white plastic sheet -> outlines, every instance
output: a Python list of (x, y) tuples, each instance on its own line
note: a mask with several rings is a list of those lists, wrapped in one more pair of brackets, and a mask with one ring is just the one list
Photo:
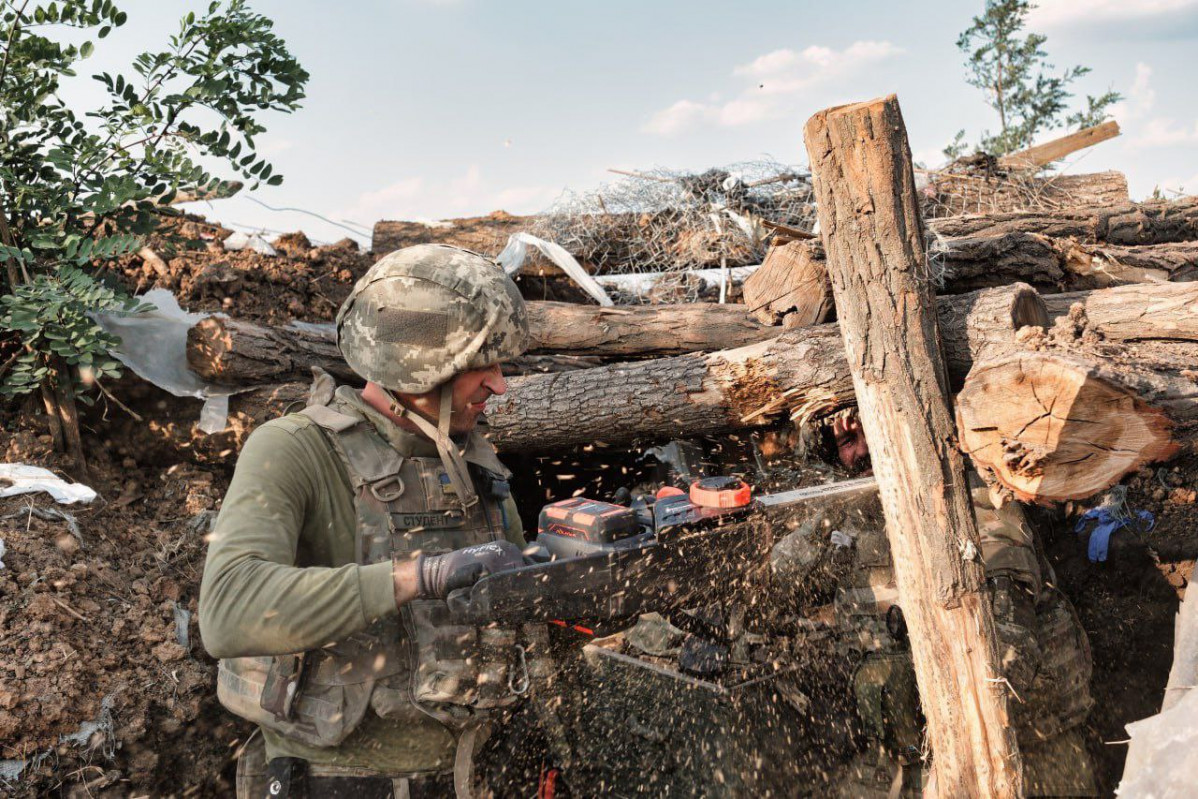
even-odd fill
[[(599, 276), (594, 279), (602, 286), (632, 294), (641, 295), (648, 293), (658, 281), (667, 275), (683, 274), (697, 277), (708, 287), (719, 287), (725, 279), (725, 270), (718, 268), (687, 270), (683, 273), (650, 272), (646, 273), (631, 273)], [(748, 265), (739, 267), (729, 267), (726, 271), (726, 278), (731, 284), (742, 283), (761, 265)]]
[(1116, 792), (1119, 799), (1164, 799), (1193, 797), (1198, 781), (1198, 691), (1189, 691), (1182, 700), (1167, 711), (1126, 726), (1132, 738), (1123, 778)]
[[(49, 493), (55, 501), (63, 504), (90, 503), (96, 498), (97, 494), (94, 490), (83, 484), (67, 482), (50, 471), (40, 467), (24, 464), (0, 464), (0, 497), (8, 497), (26, 493), (43, 492)], [(0, 557), (4, 551), (0, 549)]]
[(263, 237), (257, 234), (249, 234), (242, 232), (235, 232), (223, 241), (223, 246), (226, 251), (238, 251), (248, 249), (266, 256), (275, 256), (278, 252)]
[(557, 244), (526, 233), (521, 232), (511, 235), (506, 246), (496, 259), (508, 275), (514, 276), (528, 259), (528, 247), (534, 247), (551, 260), (602, 306), (610, 306), (614, 304), (599, 283), (563, 248)]
[(1198, 594), (1188, 593), (1180, 608), (1175, 627), (1175, 653), (1161, 713), (1126, 726), (1131, 738), (1124, 773), (1116, 794), (1123, 799), (1159, 799), (1194, 796), (1198, 780), (1198, 652)]
[(173, 294), (166, 289), (153, 289), (138, 298), (155, 306), (156, 311), (130, 316), (96, 314), (96, 321), (108, 332), (121, 338), (122, 343), (115, 356), (138, 376), (176, 396), (191, 396), (205, 401), (200, 414), (199, 429), (208, 434), (218, 433), (227, 426), (228, 397), (238, 391), (203, 381), (187, 366), (186, 341), (188, 329), (208, 315), (183, 311)]

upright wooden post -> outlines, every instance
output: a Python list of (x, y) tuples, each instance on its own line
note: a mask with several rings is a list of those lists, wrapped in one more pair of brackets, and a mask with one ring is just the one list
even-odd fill
[(841, 329), (861, 418), (881, 494), (902, 609), (905, 615), (933, 756), (933, 776), (938, 797), (1014, 797), (1022, 794), (1021, 762), (1007, 710), (1009, 688), (1002, 678), (994, 621), (985, 586), (979, 540), (954, 424), (906, 132), (896, 96), (820, 111), (806, 123), (805, 138), (814, 179), (820, 226)]

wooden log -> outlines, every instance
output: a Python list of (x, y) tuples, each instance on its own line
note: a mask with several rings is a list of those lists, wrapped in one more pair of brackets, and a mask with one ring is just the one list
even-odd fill
[(814, 241), (793, 240), (771, 246), (761, 266), (745, 282), (743, 289), (743, 300), (753, 317), (764, 324), (773, 325), (781, 324), (789, 328), (804, 327), (825, 321), (832, 310), (832, 299), (821, 247)]
[(1111, 120), (1095, 126), (1089, 127), (1023, 150), (1003, 156), (999, 160), (1000, 165), (1009, 169), (1028, 170), (1036, 170), (1076, 152), (1120, 135), (1120, 128), (1116, 121)]
[(1074, 291), (1150, 281), (1191, 280), (1198, 276), (1198, 242), (1187, 242), (1132, 246), (1085, 244), (1066, 238), (1055, 238), (1036, 233), (1008, 232), (1001, 235), (936, 239), (929, 248), (935, 273), (943, 274), (943, 293), (957, 293), (1019, 281), (1031, 284), (1044, 291)]
[(268, 327), (216, 315), (200, 321), (188, 331), (187, 356), (189, 368), (204, 379), (227, 384), (267, 384), (290, 378), (305, 379), (313, 366), (320, 367), (339, 380), (355, 382), (359, 380), (342, 358), (336, 345), (335, 332), (330, 328), (317, 330), (305, 327)]
[(941, 218), (964, 214), (990, 214), (1020, 211), (1046, 211), (1129, 203), (1130, 199), (1126, 177), (1116, 170), (1098, 173), (1052, 175), (1047, 177), (1010, 176), (1000, 173), (992, 175), (950, 172), (933, 173), (931, 196), (925, 204), (929, 216)]
[(561, 353), (602, 356), (660, 356), (733, 348), (774, 338), (780, 331), (751, 318), (742, 305), (730, 304), (691, 303), (672, 305), (607, 307), (534, 301), (527, 303), (530, 325), (530, 353)]
[(1134, 246), (1104, 245), (1089, 245), (1058, 239), (1056, 246), (1061, 255), (1064, 271), (1078, 281), (1093, 283), (1100, 287), (1136, 283), (1171, 281), (1192, 281), (1198, 278), (1198, 242), (1184, 242)]
[(821, 111), (808, 120), (805, 133), (832, 285), (861, 418), (881, 496), (896, 577), (933, 753), (934, 796), (1022, 796), (1021, 759), (1007, 708), (1009, 690), (1002, 679), (1002, 663), (962, 457), (956, 446), (946, 367), (940, 350), (938, 324), (906, 131), (896, 97)]
[(1157, 244), (1198, 239), (1198, 197), (1191, 196), (1171, 201), (1155, 201), (1091, 208), (1066, 209), (1048, 212), (1015, 212), (999, 214), (961, 216), (930, 220), (927, 226), (942, 237), (992, 237), (1012, 233), (1032, 233), (1061, 238), (1068, 237), (1080, 242), (1125, 245)]
[[(770, 424), (781, 414), (812, 415), (852, 403), (852, 385), (835, 324), (826, 324), (787, 332), (778, 338), (733, 350), (606, 366), (582, 371), (508, 380), (508, 394), (490, 399), (487, 408), (493, 443), (507, 452), (542, 452), (598, 442), (615, 445), (718, 433)], [(1028, 324), (1043, 326), (1046, 315), (1037, 293), (1029, 286), (1017, 285), (966, 295), (940, 298), (937, 305), (945, 335), (950, 381), (961, 385), (976, 356), (994, 357), (1019, 347), (1014, 331)]]
[[(553, 371), (599, 365), (593, 357), (658, 356), (732, 348), (773, 338), (780, 331), (751, 319), (741, 305), (687, 304), (672, 306), (606, 307), (552, 302), (529, 302), (531, 337), (529, 355), (517, 365), (524, 371)], [(188, 335), (188, 360), (190, 368), (205, 379), (226, 384), (263, 384), (291, 378), (305, 379), (313, 365), (321, 367), (340, 380), (358, 380), (339, 355), (333, 325), (270, 327), (214, 315), (194, 325)]]
[(1116, 483), (1125, 475), (1146, 464), (1168, 459), (1192, 446), (1198, 423), (1198, 384), (1193, 373), (1160, 371), (1133, 364), (1050, 352), (1027, 352), (1009, 355), (992, 362), (979, 363), (956, 400), (962, 448), (980, 469), (988, 470), (1020, 500), (1047, 503), (1088, 498)]
[(1100, 290), (1052, 295), (1043, 298), (1050, 320), (1067, 315), (1074, 304), (1081, 304), (1088, 327), (1110, 341), (1142, 341), (1153, 340), (1198, 341), (1198, 282), (1130, 285)]
[(1111, 170), (1097, 173), (1062, 174), (1039, 178), (1032, 183), (1032, 190), (1039, 192), (1039, 198), (1044, 204), (1062, 208), (1075, 208), (1089, 206), (1124, 205), (1131, 201), (1127, 179), (1123, 173)]

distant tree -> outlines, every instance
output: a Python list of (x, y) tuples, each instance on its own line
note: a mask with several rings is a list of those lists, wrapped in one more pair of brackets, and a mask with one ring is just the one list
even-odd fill
[(228, 190), (229, 182), (211, 176), (197, 161), (210, 158), (253, 184), (277, 185), (282, 179), (255, 151), (255, 137), (265, 130), (257, 115), (272, 110), (288, 112), (298, 108), (308, 76), (272, 29), (272, 21), (251, 11), (244, 0), (210, 2), (204, 13), (187, 13), (164, 49), (142, 53), (132, 63), (133, 76), (98, 74), (108, 99), (92, 109), (69, 108), (58, 95), (63, 81), (75, 77), (77, 65), (92, 54), (96, 43), (127, 20), (111, 0), (65, 0), (36, 4), (29, 0), (0, 0), (0, 274), (8, 293), (0, 297), (0, 396), (14, 397), (40, 390), (56, 437), (84, 469), (74, 400), (88, 401), (103, 387), (100, 381), (120, 373), (120, 364), (110, 353), (119, 342), (96, 325), (92, 315), (98, 311), (133, 313), (145, 308), (94, 277), (97, 267), (139, 249), (143, 238), (174, 213), (167, 204), (181, 191), (206, 192)]
[[(959, 35), (957, 47), (967, 55), (967, 83), (985, 91), (988, 104), (998, 113), (1000, 128), (997, 133), (984, 132), (978, 148), (998, 156), (1030, 147), (1039, 132), (1064, 126), (1083, 128), (1097, 124), (1109, 117), (1108, 108), (1123, 97), (1112, 89), (1099, 96), (1086, 96), (1087, 109), (1067, 115), (1070, 84), (1091, 71), (1087, 66), (1073, 66), (1056, 75), (1043, 47), (1047, 37), (1033, 32), (1021, 37), (1027, 14), (1034, 6), (1027, 0), (986, 0), (984, 14), (973, 18), (971, 26)], [(945, 155), (953, 159), (968, 151), (963, 130), (945, 150)]]

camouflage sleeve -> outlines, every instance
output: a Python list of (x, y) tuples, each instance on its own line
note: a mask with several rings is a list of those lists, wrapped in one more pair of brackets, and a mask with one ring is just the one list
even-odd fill
[(295, 567), (297, 549), (305, 524), (332, 529), (337, 525), (327, 505), (316, 502), (317, 494), (343, 479), (308, 439), (319, 440), (319, 433), (306, 437), (285, 426), (269, 424), (254, 432), (245, 444), (210, 541), (200, 594), (200, 631), (206, 649), (216, 658), (284, 654), (317, 648), (351, 635), (385, 614), (396, 612), (390, 562), (363, 566), (352, 563), (337, 567)]

